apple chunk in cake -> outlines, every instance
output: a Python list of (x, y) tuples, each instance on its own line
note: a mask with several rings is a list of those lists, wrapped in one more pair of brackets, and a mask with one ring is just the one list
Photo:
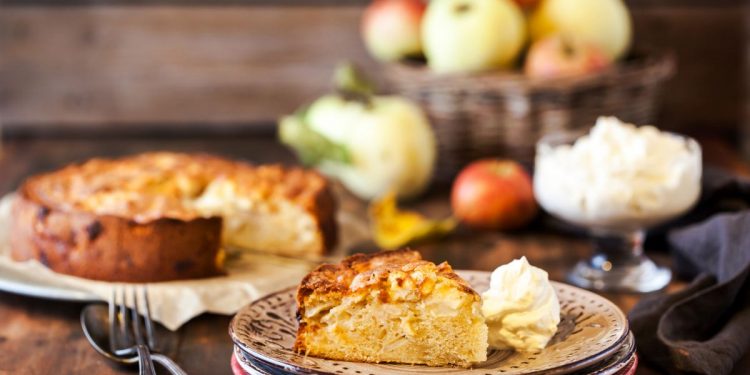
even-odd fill
[(333, 359), (372, 362), (391, 362), (437, 366), (444, 365), (468, 366), (486, 360), (487, 342), (487, 327), (481, 312), (481, 300), (478, 294), (445, 263), (438, 265), (422, 260), (417, 251), (402, 250), (368, 255), (358, 254), (345, 259), (338, 265), (321, 265), (303, 279), (297, 294), (299, 327), (294, 349), (309, 355)]

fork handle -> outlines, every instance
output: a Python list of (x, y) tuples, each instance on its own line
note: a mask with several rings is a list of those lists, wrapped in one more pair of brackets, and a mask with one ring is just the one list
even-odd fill
[(151, 358), (156, 362), (162, 365), (174, 375), (187, 375), (187, 373), (174, 361), (170, 358), (162, 354), (154, 353)]
[(152, 357), (147, 346), (140, 344), (136, 346), (136, 350), (138, 354), (139, 366), (139, 374), (142, 375), (156, 375), (156, 374)]

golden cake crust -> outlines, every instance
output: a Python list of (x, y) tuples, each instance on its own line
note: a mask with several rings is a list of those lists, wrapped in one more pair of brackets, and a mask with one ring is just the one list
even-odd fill
[(184, 200), (198, 197), (212, 181), (219, 179), (231, 180), (238, 194), (263, 201), (274, 198), (287, 200), (303, 207), (308, 211), (328, 209), (333, 204), (327, 181), (317, 173), (297, 167), (286, 168), (279, 165), (254, 165), (206, 154), (190, 154), (166, 152), (151, 152), (118, 159), (93, 158), (81, 164), (73, 164), (53, 172), (31, 177), (23, 184), (22, 189), (28, 197), (49, 207), (69, 211), (82, 211), (114, 215), (138, 221), (148, 221), (165, 217), (188, 220), (201, 216), (200, 212), (184, 204)]
[[(390, 272), (396, 270), (404, 271), (406, 278), (410, 278), (411, 272), (421, 266), (434, 265), (430, 262), (422, 260), (421, 255), (418, 251), (407, 249), (387, 251), (370, 254), (357, 253), (344, 259), (339, 264), (324, 264), (317, 267), (302, 279), (296, 298), (298, 306), (303, 309), (303, 298), (313, 293), (322, 294), (334, 292), (345, 294), (353, 293), (350, 286), (357, 275), (368, 275), (362, 278), (370, 279), (365, 288), (357, 288), (357, 293), (366, 294), (373, 290), (382, 290), (388, 287), (387, 277)], [(437, 266), (437, 272), (442, 276), (455, 280), (465, 293), (479, 296), (466, 282), (453, 272), (452, 268), (446, 261)], [(420, 285), (423, 280), (412, 280), (416, 285)]]
[(208, 277), (221, 274), (222, 216), (208, 216), (185, 203), (200, 196), (210, 183), (221, 180), (250, 202), (267, 201), (283, 201), (300, 207), (314, 219), (314, 227), (321, 233), (321, 246), (312, 253), (325, 253), (336, 243), (335, 202), (326, 180), (316, 173), (299, 168), (285, 168), (277, 165), (257, 166), (208, 155), (158, 152), (117, 159), (95, 159), (27, 179), (18, 190), (17, 198), (14, 202), (11, 235), (11, 255), (16, 260), (36, 259), (54, 271), (91, 279), (130, 282), (148, 282)]

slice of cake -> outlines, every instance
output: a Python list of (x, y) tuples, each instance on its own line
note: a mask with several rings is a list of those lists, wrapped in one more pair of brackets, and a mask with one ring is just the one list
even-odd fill
[(481, 300), (479, 295), (445, 263), (439, 265), (423, 260), (417, 251), (401, 250), (368, 255), (358, 254), (347, 258), (337, 265), (321, 265), (303, 279), (297, 293), (299, 327), (294, 348), (301, 353), (331, 359), (371, 362), (393, 362), (411, 364), (424, 364), (432, 366), (455, 365), (467, 367), (486, 360), (487, 342), (487, 327), (481, 312)]
[(276, 165), (252, 165), (209, 155), (155, 152), (118, 159), (96, 159), (30, 178), (20, 187), (14, 204), (11, 237), (11, 256), (17, 260), (36, 259), (54, 271), (86, 278), (111, 281), (146, 282), (207, 277), (221, 274), (223, 261), (222, 246), (226, 245), (272, 253), (300, 256), (324, 254), (334, 246), (336, 238), (335, 203), (328, 182), (317, 173), (299, 168), (287, 168)]

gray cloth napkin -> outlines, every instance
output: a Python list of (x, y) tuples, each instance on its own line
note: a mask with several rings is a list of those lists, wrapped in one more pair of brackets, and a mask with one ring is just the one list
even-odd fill
[(670, 373), (729, 374), (736, 363), (750, 348), (750, 181), (737, 178), (717, 170), (706, 170), (704, 176), (702, 200), (690, 215), (666, 228), (664, 239), (672, 251), (676, 274), (693, 280), (687, 288), (672, 294), (655, 294), (643, 298), (628, 316), (642, 358)]

